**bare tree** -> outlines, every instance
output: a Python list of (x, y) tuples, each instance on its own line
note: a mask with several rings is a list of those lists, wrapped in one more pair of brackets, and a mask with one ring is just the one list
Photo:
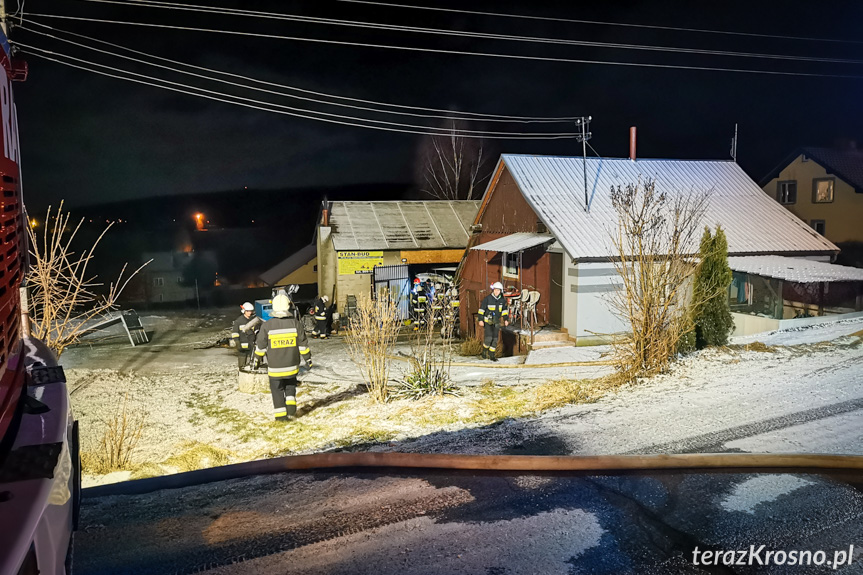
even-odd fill
[(437, 199), (446, 200), (467, 200), (479, 198), (490, 175), (489, 158), (485, 144), (481, 139), (464, 137), (457, 123), (453, 121), (449, 127), (449, 133), (427, 137), (422, 146), (420, 161), (420, 184), (422, 191)]
[(27, 278), (31, 291), (32, 319), (31, 327), (34, 336), (40, 339), (60, 357), (65, 348), (74, 343), (85, 333), (91, 320), (104, 316), (117, 307), (117, 300), (130, 280), (144, 267), (146, 263), (125, 278), (126, 265), (123, 266), (116, 281), (105, 286), (97, 281), (97, 276), (88, 274), (88, 267), (92, 260), (97, 247), (111, 226), (110, 222), (94, 241), (80, 253), (74, 251), (73, 243), (83, 223), (83, 218), (72, 228), (70, 224), (71, 214), (63, 211), (63, 202), (54, 214), (49, 206), (41, 236), (32, 225), (29, 230), (31, 260)]
[(620, 289), (611, 293), (612, 310), (631, 327), (626, 334), (614, 340), (615, 355), (622, 373), (628, 379), (665, 371), (677, 352), (680, 339), (692, 330), (691, 297), (691, 279), (695, 272), (700, 226), (707, 205), (708, 193), (681, 193), (672, 197), (656, 190), (655, 181), (649, 181), (611, 190), (611, 199), (618, 218), (618, 228), (612, 235), (614, 254), (612, 260), (621, 280)]

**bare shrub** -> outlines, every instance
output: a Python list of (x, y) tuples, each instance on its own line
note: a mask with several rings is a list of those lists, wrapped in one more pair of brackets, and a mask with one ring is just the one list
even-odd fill
[(128, 391), (117, 406), (111, 418), (104, 422), (104, 429), (95, 451), (85, 454), (84, 459), (84, 465), (88, 471), (98, 474), (104, 474), (116, 471), (129, 470), (133, 469), (132, 456), (142, 436), (146, 421), (146, 413), (130, 414), (128, 407)]
[(696, 269), (693, 254), (698, 250), (698, 234), (708, 198), (708, 193), (682, 193), (672, 196), (656, 191), (655, 181), (647, 181), (611, 189), (612, 204), (618, 215), (618, 227), (612, 238), (614, 253), (612, 260), (620, 279), (620, 289), (612, 293), (610, 302), (614, 313), (629, 325), (629, 331), (613, 340), (614, 356), (623, 375), (628, 380), (665, 371), (678, 350), (679, 340), (693, 329), (690, 304), (691, 279)]
[(377, 402), (384, 402), (388, 399), (389, 375), (391, 362), (390, 356), (398, 335), (401, 323), (396, 302), (384, 294), (380, 294), (376, 300), (365, 295), (358, 298), (356, 312), (351, 321), (350, 328), (346, 335), (351, 357), (358, 366), (370, 395)]
[(450, 305), (449, 297), (445, 295), (437, 300), (443, 310), (443, 314), (436, 314), (431, 301), (426, 309), (424, 321), (419, 322), (421, 327), (414, 333), (411, 342), (410, 370), (394, 391), (395, 396), (416, 399), (429, 395), (455, 394), (455, 388), (452, 383), (450, 373), (453, 351), (453, 317), (446, 313)]
[(483, 341), (475, 336), (467, 339), (462, 342), (460, 351), (462, 356), (479, 356), (483, 349)]
[(31, 327), (33, 335), (44, 342), (59, 357), (65, 348), (74, 343), (87, 331), (88, 323), (117, 308), (116, 302), (130, 280), (143, 268), (146, 263), (124, 278), (126, 266), (122, 267), (116, 282), (111, 283), (98, 293), (103, 284), (98, 283), (96, 275), (88, 275), (88, 267), (92, 260), (97, 247), (113, 224), (109, 223), (93, 243), (81, 252), (75, 252), (73, 244), (83, 222), (83, 217), (73, 228), (70, 224), (71, 214), (63, 212), (62, 202), (54, 214), (49, 207), (41, 236), (37, 234), (35, 227), (28, 227), (30, 243), (31, 262), (27, 277), (28, 285), (31, 289), (32, 318)]

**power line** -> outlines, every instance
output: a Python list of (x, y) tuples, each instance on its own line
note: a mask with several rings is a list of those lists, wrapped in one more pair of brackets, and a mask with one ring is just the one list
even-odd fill
[(684, 32), (739, 36), (774, 39), (836, 43), (863, 44), (863, 41), (841, 39), (793, 36), (705, 29), (697, 28), (677, 27), (602, 21), (512, 14), (423, 6), (416, 6), (384, 2), (374, 2), (366, 0), (335, 0), (342, 2), (369, 5), (379, 7), (391, 7), (398, 8), (484, 16), (554, 22), (609, 26)]
[(444, 120), (463, 121), (481, 120), (488, 122), (521, 123), (559, 123), (572, 121), (573, 117), (550, 118), (495, 115), (489, 115), (467, 112), (454, 112), (436, 109), (420, 108), (345, 97), (303, 89), (288, 85), (265, 81), (241, 75), (194, 65), (158, 56), (88, 36), (64, 30), (60, 30), (31, 20), (28, 25), (18, 26), (18, 29), (109, 55), (217, 82), (238, 85), (228, 81), (153, 63), (96, 48), (48, 33), (28, 28), (30, 24), (116, 48), (157, 60), (255, 83), (336, 99), (363, 102), (385, 107), (389, 106), (401, 109), (415, 109), (439, 112), (464, 114), (470, 117), (415, 113), (358, 106), (300, 96), (293, 94), (248, 86), (244, 88), (326, 105), (382, 113)]
[(631, 67), (643, 67), (661, 69), (677, 69), (703, 71), (715, 71), (784, 76), (851, 79), (863, 79), (863, 75), (833, 74), (717, 67), (629, 62), (551, 57), (493, 53), (391, 45), (345, 41), (237, 31), (136, 22), (101, 19), (50, 14), (31, 14), (31, 16), (62, 19), (95, 23), (103, 23), (189, 31), (205, 32), (241, 36), (340, 45), (443, 54), (476, 56), (518, 60), (605, 65)]
[(556, 38), (483, 33), (376, 23), (307, 16), (182, 4), (152, 0), (135, 0), (131, 3), (124, 0), (80, 0), (87, 2), (124, 5), (128, 6), (188, 11), (247, 17), (254, 17), (306, 23), (423, 34), (517, 42), (614, 49), (635, 50), (702, 55), (810, 62), (847, 64), (863, 64), (862, 60), (800, 56), (782, 54), (742, 52), (723, 50), (712, 50), (636, 44), (627, 44)]
[[(332, 114), (292, 107), (246, 98), (171, 81), (89, 61), (18, 42), (14, 43), (30, 54), (60, 64), (106, 76), (226, 103), (238, 105), (254, 109), (336, 124), (401, 133), (435, 136), (446, 136), (454, 133), (457, 137), (472, 138), (517, 140), (556, 139), (571, 139), (575, 134), (556, 133), (542, 134), (473, 131), (419, 126)], [(148, 80), (139, 80), (135, 78), (93, 69), (92, 65), (98, 67)], [(88, 66), (71, 63), (60, 58), (82, 63)], [(370, 125), (357, 122), (366, 122), (379, 125)], [(167, 85), (152, 82), (162, 82)]]

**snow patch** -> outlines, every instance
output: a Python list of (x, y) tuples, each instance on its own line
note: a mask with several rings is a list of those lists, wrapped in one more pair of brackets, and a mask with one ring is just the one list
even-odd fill
[(725, 497), (720, 504), (725, 511), (739, 511), (754, 515), (756, 507), (760, 504), (774, 501), (780, 497), (803, 487), (814, 484), (814, 482), (789, 475), (764, 475), (751, 478), (735, 486), (733, 492)]

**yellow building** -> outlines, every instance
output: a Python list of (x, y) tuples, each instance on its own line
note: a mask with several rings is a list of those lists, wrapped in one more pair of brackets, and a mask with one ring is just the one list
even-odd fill
[(820, 148), (800, 148), (763, 179), (761, 183), (763, 190), (815, 230), (833, 243), (863, 242), (863, 152), (852, 145), (844, 149)]
[(318, 292), (331, 298), (340, 313), (350, 313), (350, 303), (360, 297), (384, 290), (397, 295), (400, 312), (407, 316), (409, 308), (410, 281), (419, 273), (450, 270), (460, 262), (468, 241), (470, 227), (479, 207), (480, 201), (437, 201), (359, 201), (329, 202), (322, 211), (317, 232)]
[(313, 284), (317, 284), (318, 280), (317, 259), (317, 249), (315, 244), (311, 244), (298, 251), (260, 275), (260, 279), (267, 285), (276, 286), (296, 284), (301, 286)]

